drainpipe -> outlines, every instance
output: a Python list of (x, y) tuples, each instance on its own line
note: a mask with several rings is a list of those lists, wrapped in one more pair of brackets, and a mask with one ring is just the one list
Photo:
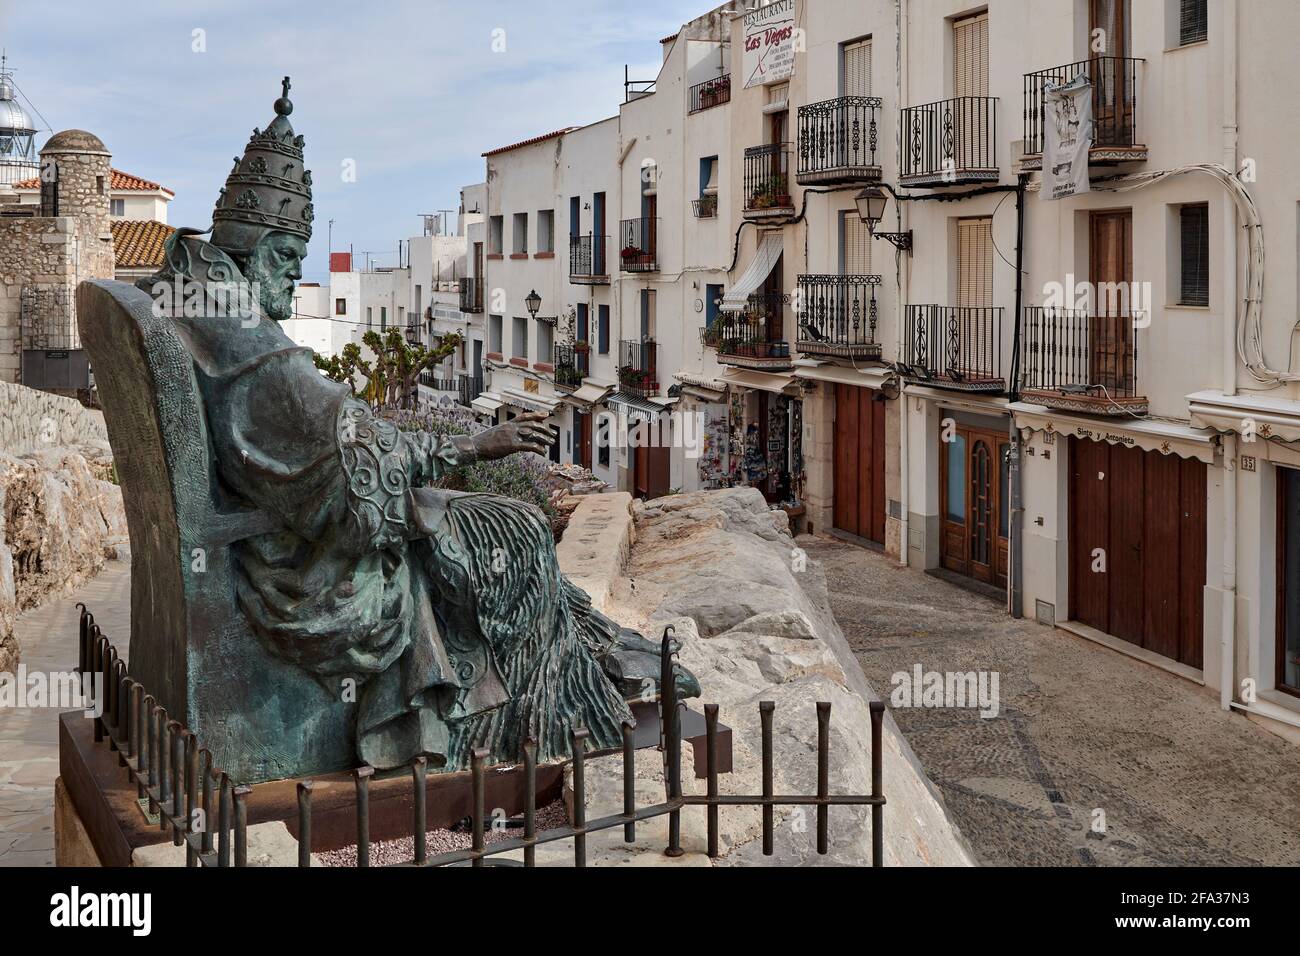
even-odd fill
[[(1009, 518), (1009, 560), (1011, 565), (1008, 583), (1009, 612), (1014, 619), (1023, 618), (1023, 516), (1024, 512), (1022, 492), (1023, 487), (1021, 438), (1016, 427), (1013, 413), (1010, 423), (1010, 446), (1009, 479), (1011, 502), (1011, 512)], [(1024, 264), (1025, 200), (1026, 174), (1018, 174), (1016, 195), (1017, 230), (1016, 241), (1016, 273), (1013, 320), (1013, 344), (1011, 374), (1009, 383), (1012, 401), (1018, 401), (1020, 342)]]
[[(1236, 466), (1237, 436), (1235, 432), (1223, 438), (1224, 494), (1221, 649), (1220, 682), (1220, 701), (1222, 709), (1229, 710), (1236, 695), (1235, 644), (1237, 586), (1237, 481)], [(1224, 271), (1223, 376), (1223, 394), (1236, 395), (1237, 354), (1236, 343), (1238, 259), (1239, 251), (1237, 208), (1230, 196), (1224, 199), (1223, 240), (1227, 267)], [(1224, 92), (1223, 151), (1224, 165), (1235, 172), (1238, 168), (1237, 88), (1238, 68), (1238, 0), (1223, 0), (1223, 70)]]
[[(899, 565), (906, 567), (909, 561), (910, 469), (910, 415), (905, 383), (900, 379), (899, 383), (900, 473), (900, 544)], [(900, 109), (906, 102), (906, 0), (895, 0), (896, 36), (896, 93)], [(904, 318), (903, 301), (904, 291), (910, 284), (910, 268), (905, 264), (908, 285), (900, 285), (896, 299), (895, 308), (896, 316), (895, 327), (898, 338), (897, 348), (900, 358)]]

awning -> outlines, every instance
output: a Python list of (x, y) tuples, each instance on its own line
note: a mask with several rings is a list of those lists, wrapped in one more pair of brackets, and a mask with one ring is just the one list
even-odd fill
[(762, 233), (754, 258), (740, 278), (724, 294), (719, 311), (728, 312), (741, 311), (748, 303), (749, 296), (760, 288), (772, 271), (783, 250), (783, 237), (780, 231)]
[(1219, 436), (1214, 432), (1180, 423), (1147, 419), (1134, 419), (1110, 421), (1072, 415), (1026, 402), (1019, 402), (1008, 405), (1017, 427), (1120, 445), (1196, 459), (1214, 466), (1219, 446)]
[(1191, 421), (1194, 425), (1261, 438), (1295, 442), (1300, 441), (1300, 416), (1296, 410), (1295, 403), (1288, 399), (1278, 399), (1265, 395), (1246, 393), (1229, 396), (1217, 391), (1203, 391), (1187, 395)]
[(606, 405), (621, 409), (631, 418), (638, 418), (650, 421), (655, 421), (668, 409), (654, 402), (621, 392), (616, 392), (609, 395), (606, 401)]
[(564, 400), (583, 407), (595, 405), (605, 400), (612, 390), (613, 386), (590, 383), (585, 383), (573, 392), (563, 396)]
[(471, 401), (471, 406), (473, 410), (485, 415), (494, 416), (504, 403), (500, 397), (488, 392), (484, 392)]
[(507, 388), (502, 390), (501, 397), (504, 404), (529, 412), (541, 412), (549, 414), (553, 413), (560, 403), (559, 400), (531, 394), (523, 393), (516, 390)]
[(889, 366), (872, 366), (858, 369), (818, 362), (808, 362), (798, 361), (794, 373), (797, 378), (823, 382), (879, 389), (895, 374)]
[(723, 374), (721, 380), (731, 386), (777, 393), (796, 394), (798, 390), (793, 372), (780, 374), (740, 369), (727, 369)]
[(681, 389), (682, 395), (706, 403), (719, 403), (725, 400), (726, 392), (701, 386), (682, 384)]

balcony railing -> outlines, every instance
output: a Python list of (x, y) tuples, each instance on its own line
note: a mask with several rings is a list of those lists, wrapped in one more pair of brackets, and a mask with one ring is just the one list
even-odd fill
[(580, 387), (587, 373), (588, 354), (586, 351), (580, 352), (572, 345), (559, 344), (554, 347), (554, 383), (557, 390), (572, 391)]
[(778, 143), (746, 148), (743, 157), (743, 179), (746, 216), (757, 217), (792, 214), (794, 209), (790, 177), (790, 145)]
[(879, 137), (878, 117), (881, 101), (879, 97), (846, 96), (800, 107), (798, 113), (798, 162), (797, 183), (804, 185), (833, 185), (879, 181), (881, 174), (877, 153)]
[(903, 147), (901, 158), (900, 181), (909, 185), (955, 185), (976, 182), (996, 182), (999, 176), (997, 165), (997, 98), (966, 96), (901, 109), (900, 127)]
[(483, 313), (483, 283), (479, 277), (465, 277), (460, 280), (459, 305), (461, 312), (469, 314)]
[(1044, 91), (1047, 86), (1067, 83), (1079, 76), (1086, 76), (1093, 87), (1092, 101), (1094, 128), (1091, 161), (1095, 163), (1145, 159), (1146, 150), (1138, 136), (1137, 122), (1138, 92), (1141, 59), (1102, 56), (1024, 75), (1024, 151), (1027, 157), (1042, 154), (1047, 117), (1044, 107)]
[(1028, 307), (1023, 311), (1021, 391), (1026, 400), (1051, 407), (1108, 415), (1139, 415), (1148, 412), (1148, 399), (1139, 392), (1136, 337), (1131, 314), (1095, 315), (1086, 311), (1045, 307)]
[(658, 218), (639, 218), (621, 221), (619, 232), (619, 252), (622, 271), (631, 273), (658, 272), (657, 253)]
[(624, 340), (620, 342), (619, 355), (620, 361), (618, 369), (619, 390), (640, 397), (651, 397), (659, 392), (659, 381), (657, 369), (657, 343), (651, 339), (643, 340)]
[(484, 391), (484, 381), (481, 375), (471, 375), (465, 374), (457, 377), (458, 403), (467, 408), (471, 406), (472, 401)]
[(899, 361), (900, 372), (907, 379), (950, 389), (975, 392), (1003, 392), (1006, 386), (1002, 376), (1001, 351), (1002, 308), (996, 307), (955, 307), (936, 305), (908, 305)]
[(701, 338), (704, 345), (717, 349), (717, 358), (720, 363), (742, 367), (762, 369), (776, 369), (789, 368), (792, 363), (789, 344), (784, 335), (784, 313), (790, 297), (780, 293), (758, 293), (751, 295), (743, 311), (722, 313), (711, 326), (702, 330)]
[(798, 280), (802, 310), (798, 317), (797, 351), (809, 355), (858, 359), (879, 359), (882, 350), (876, 339), (878, 316), (876, 289), (882, 277), (874, 275), (801, 275)]
[(694, 113), (709, 109), (729, 102), (731, 97), (731, 79), (730, 74), (724, 74), (691, 86), (688, 91), (688, 113)]
[(459, 381), (455, 378), (440, 377), (436, 370), (427, 369), (421, 372), (418, 377), (419, 384), (436, 391), (455, 392), (459, 391)]
[(591, 234), (584, 236), (570, 236), (570, 282), (577, 284), (608, 284), (609, 278), (607, 255), (608, 236)]
[(692, 210), (696, 219), (710, 219), (716, 217), (718, 203), (716, 194), (707, 194), (697, 199), (692, 200)]

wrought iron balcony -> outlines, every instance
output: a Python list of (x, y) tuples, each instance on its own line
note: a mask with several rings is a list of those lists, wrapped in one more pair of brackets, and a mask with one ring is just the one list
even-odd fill
[(580, 352), (572, 345), (558, 345), (554, 346), (554, 384), (556, 389), (562, 391), (572, 391), (580, 387), (588, 371), (589, 352), (584, 351)]
[(437, 370), (431, 369), (426, 369), (419, 374), (418, 378), (419, 384), (436, 391), (453, 392), (459, 392), (459, 383), (457, 379), (439, 377)]
[(468, 314), (478, 314), (483, 312), (483, 283), (480, 277), (467, 277), (460, 279), (459, 306), (461, 312)]
[(882, 280), (875, 275), (802, 275), (798, 279), (801, 310), (798, 316), (797, 350), (802, 354), (835, 358), (878, 360), (882, 350), (876, 339), (878, 316), (876, 289)]
[(474, 375), (464, 374), (457, 377), (458, 403), (467, 408), (471, 406), (472, 401), (484, 391), (484, 381), (482, 375)]
[(1090, 152), (1090, 163), (1101, 164), (1146, 160), (1148, 153), (1140, 138), (1137, 123), (1141, 59), (1102, 56), (1024, 75), (1024, 169), (1041, 169), (1043, 144), (1047, 120), (1044, 104), (1044, 91), (1047, 86), (1064, 84), (1081, 75), (1087, 77), (1093, 88), (1092, 104), (1094, 125), (1093, 143)]
[(1001, 360), (1001, 330), (1003, 309), (998, 307), (955, 307), (936, 305), (908, 305), (906, 312), (903, 342), (898, 365), (900, 374), (908, 380), (953, 390), (997, 393), (1005, 390)]
[(901, 158), (900, 183), (913, 186), (939, 186), (998, 181), (999, 175), (997, 161), (997, 98), (966, 96), (901, 109), (900, 128), (903, 147)]
[(570, 283), (592, 285), (610, 283), (607, 256), (608, 236), (590, 234), (585, 236), (572, 236), (570, 240)]
[(621, 340), (619, 350), (620, 361), (618, 371), (619, 391), (645, 398), (657, 395), (660, 387), (657, 369), (657, 343), (651, 339), (642, 340)]
[(729, 102), (731, 97), (731, 79), (730, 74), (724, 74), (691, 86), (688, 91), (688, 113), (694, 113), (709, 109)]
[(716, 218), (717, 212), (717, 194), (706, 194), (697, 199), (692, 200), (692, 210), (696, 219), (707, 219)]
[(1144, 415), (1148, 410), (1148, 398), (1139, 392), (1136, 337), (1132, 314), (1095, 315), (1087, 311), (1046, 307), (1028, 307), (1023, 310), (1021, 392), (1024, 400), (1054, 408), (1100, 415), (1121, 416)]
[(751, 218), (794, 215), (794, 207), (790, 177), (790, 145), (778, 143), (746, 148), (743, 155), (744, 216)]
[(881, 173), (877, 152), (879, 136), (878, 113), (882, 101), (879, 97), (846, 96), (800, 107), (798, 113), (798, 168), (796, 180), (800, 185), (843, 185), (880, 181)]
[(717, 349), (717, 359), (720, 363), (739, 367), (770, 370), (788, 369), (793, 365), (788, 341), (784, 337), (784, 312), (790, 296), (778, 293), (758, 293), (751, 295), (743, 311), (722, 313), (711, 326), (702, 330), (701, 340), (706, 346)]
[(657, 240), (659, 220), (654, 218), (639, 218), (621, 221), (619, 230), (620, 260), (622, 271), (631, 273), (658, 272), (657, 253)]

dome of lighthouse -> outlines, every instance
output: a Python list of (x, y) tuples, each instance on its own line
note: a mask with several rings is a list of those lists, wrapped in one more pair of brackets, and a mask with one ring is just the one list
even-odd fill
[(32, 134), (37, 130), (32, 118), (17, 100), (12, 82), (8, 76), (0, 75), (0, 137), (16, 133)]
[(31, 116), (16, 98), (16, 89), (9, 72), (0, 60), (0, 190), (39, 173), (39, 162), (35, 147), (34, 138), (37, 127)]

